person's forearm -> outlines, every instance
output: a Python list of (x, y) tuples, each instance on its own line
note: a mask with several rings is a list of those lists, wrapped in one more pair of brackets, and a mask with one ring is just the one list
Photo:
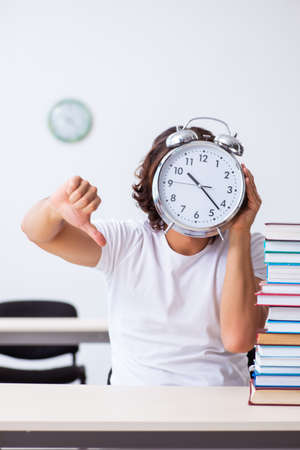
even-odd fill
[(51, 205), (49, 199), (47, 198), (40, 201), (36, 204), (28, 211), (23, 220), (21, 227), (24, 232), (31, 241), (38, 243), (46, 242), (50, 241), (63, 229), (64, 225), (64, 220)]
[(250, 241), (251, 241), (250, 231), (244, 231), (231, 231), (229, 238), (229, 246), (227, 258), (225, 278), (222, 292), (220, 316), (222, 337), (224, 346), (228, 351), (235, 352), (246, 352), (252, 348), (255, 343), (257, 328), (264, 326), (265, 311), (261, 308), (256, 306), (256, 298), (254, 294), (256, 290), (256, 284), (252, 266)]

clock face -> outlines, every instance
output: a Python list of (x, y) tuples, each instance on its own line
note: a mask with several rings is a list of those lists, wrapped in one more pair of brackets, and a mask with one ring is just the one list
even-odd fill
[(53, 134), (59, 139), (65, 142), (75, 142), (81, 140), (87, 135), (91, 128), (92, 122), (92, 117), (90, 111), (84, 104), (77, 100), (69, 99), (65, 99), (55, 105), (50, 112), (49, 117), (49, 126)]
[(213, 231), (210, 235), (216, 234), (216, 228), (228, 222), (238, 211), (243, 201), (245, 190), (245, 183), (241, 168), (235, 157), (211, 142), (205, 142), (197, 141), (180, 146), (165, 156), (157, 169), (153, 182), (153, 196), (156, 207), (163, 220), (168, 224), (174, 223), (176, 230), (191, 235), (206, 235)]

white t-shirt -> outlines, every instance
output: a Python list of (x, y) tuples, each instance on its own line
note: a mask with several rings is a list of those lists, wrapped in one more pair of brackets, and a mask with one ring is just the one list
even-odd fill
[[(224, 242), (219, 238), (198, 253), (190, 256), (180, 254), (171, 249), (162, 231), (153, 231), (148, 221), (143, 223), (128, 221), (109, 221), (97, 220), (93, 222), (106, 238), (107, 244), (102, 249), (102, 255), (96, 267), (105, 274), (108, 287), (108, 318), (112, 357), (112, 385), (185, 385), (190, 386), (247, 385), (249, 381), (246, 353), (230, 353), (224, 349), (220, 332), (220, 305), (222, 289), (225, 273), (229, 231), (224, 232)], [(263, 235), (254, 232), (251, 236), (251, 255), (255, 277), (266, 279), (266, 268), (264, 262)]]

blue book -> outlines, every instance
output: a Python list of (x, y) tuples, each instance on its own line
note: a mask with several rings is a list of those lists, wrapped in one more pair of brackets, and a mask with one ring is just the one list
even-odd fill
[(267, 375), (271, 374), (276, 375), (300, 375), (300, 367), (294, 366), (262, 366), (257, 363), (257, 361), (255, 361), (255, 372), (260, 375)]
[(265, 252), (264, 255), (264, 260), (265, 264), (283, 264), (281, 265), (290, 264), (300, 264), (300, 253), (292, 252)]
[(255, 371), (254, 372), (254, 382), (255, 386), (260, 387), (300, 387), (300, 374), (261, 374)]
[(285, 262), (281, 262), (279, 263), (268, 263), (269, 266), (277, 265), (288, 266), (300, 266), (300, 263), (291, 263)]
[[(271, 345), (257, 344), (256, 347), (256, 357), (259, 355), (262, 359), (266, 357), (273, 357), (280, 358), (278, 357), (294, 358), (298, 358), (299, 363), (300, 361), (300, 346), (296, 345)], [(294, 365), (298, 367), (298, 363)]]
[(300, 333), (300, 321), (284, 320), (272, 320), (268, 319), (266, 322), (265, 328), (266, 328), (268, 332), (275, 333)]
[(300, 241), (293, 241), (273, 240), (265, 239), (264, 244), (264, 251), (267, 253), (300, 253)]

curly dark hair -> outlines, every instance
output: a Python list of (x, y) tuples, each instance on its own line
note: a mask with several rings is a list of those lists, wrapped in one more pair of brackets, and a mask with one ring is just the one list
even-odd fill
[[(160, 161), (171, 149), (166, 147), (166, 140), (168, 136), (176, 131), (176, 127), (170, 127), (159, 135), (153, 142), (151, 149), (135, 171), (135, 175), (138, 179), (137, 183), (132, 185), (133, 191), (132, 196), (137, 202), (139, 206), (147, 215), (152, 229), (157, 231), (166, 229), (166, 225), (155, 208), (152, 196), (152, 183), (154, 175)], [(192, 127), (192, 130), (196, 132), (200, 140), (213, 141), (214, 135), (209, 131), (205, 129), (197, 127)]]

